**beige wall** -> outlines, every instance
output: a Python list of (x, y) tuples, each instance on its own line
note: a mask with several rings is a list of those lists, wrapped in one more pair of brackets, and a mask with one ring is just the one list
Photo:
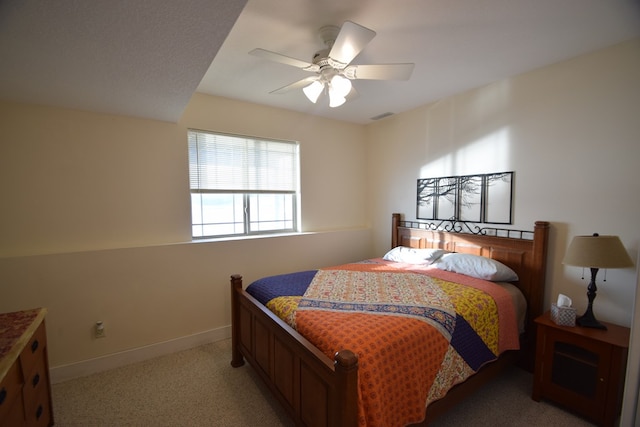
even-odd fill
[[(365, 189), (366, 177), (364, 127), (205, 95), (195, 95), (178, 124), (51, 108), (0, 103), (0, 159), (2, 206), (0, 236), (0, 312), (46, 306), (51, 365), (55, 367), (226, 327), (230, 324), (228, 275), (241, 272), (248, 282), (264, 275), (330, 265), (370, 257), (371, 242)], [(305, 234), (297, 236), (191, 244), (186, 131), (188, 127), (301, 142), (302, 227)], [(107, 338), (92, 339), (92, 328), (97, 319), (106, 322)]]
[(1, 171), (0, 192), (3, 196), (0, 226), (0, 256), (28, 255), (135, 246), (185, 241), (190, 235), (187, 152), (183, 132), (178, 125), (163, 122), (50, 108), (0, 103), (0, 165)]
[[(570, 296), (581, 315), (586, 307), (586, 280), (581, 280), (581, 269), (563, 266), (561, 262), (570, 240), (575, 234), (618, 234), (632, 258), (636, 259), (640, 237), (640, 167), (640, 119), (638, 105), (640, 92), (640, 39), (557, 64), (448, 98), (403, 114), (390, 117), (367, 127), (370, 183), (368, 187), (374, 230), (383, 230), (391, 211), (404, 212), (408, 218), (416, 218), (416, 178), (508, 171), (515, 171), (514, 228), (531, 229), (535, 220), (552, 221), (547, 274), (546, 307), (550, 305), (560, 292)], [(594, 308), (599, 319), (630, 326), (636, 287), (635, 268), (607, 271), (607, 283), (601, 270), (598, 276), (599, 289)], [(389, 237), (383, 233), (375, 233), (374, 240), (376, 253), (387, 247)]]
[(0, 257), (67, 252), (185, 242), (191, 240), (186, 133), (187, 127), (277, 139), (300, 141), (301, 147), (302, 231), (313, 231), (367, 226), (365, 187), (364, 128), (360, 126), (226, 99), (195, 94), (178, 124), (52, 108), (0, 103), (0, 164), (3, 178), (0, 182), (0, 191), (4, 198), (0, 231)]

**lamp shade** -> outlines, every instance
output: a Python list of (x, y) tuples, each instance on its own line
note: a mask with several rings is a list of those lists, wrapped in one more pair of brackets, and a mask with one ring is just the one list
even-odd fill
[(621, 268), (630, 267), (634, 265), (618, 236), (601, 236), (596, 234), (591, 236), (575, 236), (570, 244), (562, 264), (582, 267), (595, 268)]

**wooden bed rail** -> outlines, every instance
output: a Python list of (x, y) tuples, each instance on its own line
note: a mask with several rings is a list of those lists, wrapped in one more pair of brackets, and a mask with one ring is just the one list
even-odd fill
[(298, 333), (255, 299), (243, 289), (242, 275), (234, 274), (231, 278), (232, 308), (232, 355), (231, 366), (238, 367), (244, 365), (245, 358), (268, 386), (290, 415), (297, 425), (315, 427), (354, 427), (358, 425), (357, 385), (358, 381), (358, 357), (351, 351), (346, 349), (337, 352), (332, 360), (325, 355)]

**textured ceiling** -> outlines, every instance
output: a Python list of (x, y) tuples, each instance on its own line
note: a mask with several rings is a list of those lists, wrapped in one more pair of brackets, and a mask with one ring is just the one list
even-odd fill
[(0, 99), (143, 117), (177, 122), (247, 0), (189, 0), (171, 1), (149, 0), (1, 0), (0, 8)]
[[(473, 88), (640, 36), (640, 4), (638, 0), (441, 0), (248, 0), (194, 0), (54, 0), (1, 0), (0, 5), (0, 98), (18, 101), (174, 121), (178, 120), (194, 91), (283, 108), (358, 123), (369, 123), (372, 117), (389, 112), (398, 113)], [(407, 62), (416, 64), (410, 81), (354, 81), (359, 97), (333, 110), (323, 101), (311, 105), (300, 90), (274, 96), (271, 91), (310, 75), (302, 70), (249, 55), (249, 50), (259, 47), (306, 61), (323, 46), (317, 30), (324, 25), (340, 25), (348, 19), (378, 32), (376, 36), (354, 60), (354, 64)]]

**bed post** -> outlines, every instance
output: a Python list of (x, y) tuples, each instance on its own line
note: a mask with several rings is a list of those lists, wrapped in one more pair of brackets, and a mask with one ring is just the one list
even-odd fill
[(528, 307), (526, 320), (525, 333), (521, 342), (521, 356), (518, 365), (528, 371), (533, 373), (534, 364), (536, 340), (534, 319), (543, 313), (544, 307), (545, 279), (548, 238), (550, 223), (545, 221), (535, 221), (532, 254), (532, 265), (530, 268), (531, 273), (528, 297)]
[(231, 299), (232, 307), (231, 305), (232, 327), (232, 356), (231, 367), (239, 367), (244, 365), (244, 359), (239, 350), (241, 328), (240, 317), (240, 306), (238, 293), (242, 291), (242, 276), (238, 274), (231, 275)]
[(546, 270), (547, 248), (548, 244), (549, 222), (543, 221), (536, 221), (534, 229), (533, 249), (534, 265), (538, 267), (534, 270), (536, 275), (533, 279), (534, 287), (539, 292), (535, 292), (530, 297), (529, 306), (530, 320), (532, 325), (534, 319), (542, 313), (544, 309), (544, 296), (545, 286), (544, 286)]
[(398, 238), (398, 229), (400, 222), (401, 218), (401, 214), (399, 213), (393, 213), (392, 216), (392, 232), (391, 236), (392, 236), (391, 248), (395, 248), (399, 245)]
[(334, 420), (334, 425), (345, 427), (354, 427), (358, 425), (358, 358), (351, 350), (341, 350), (334, 355), (334, 363), (336, 378), (336, 389), (338, 393), (337, 406), (337, 420)]

